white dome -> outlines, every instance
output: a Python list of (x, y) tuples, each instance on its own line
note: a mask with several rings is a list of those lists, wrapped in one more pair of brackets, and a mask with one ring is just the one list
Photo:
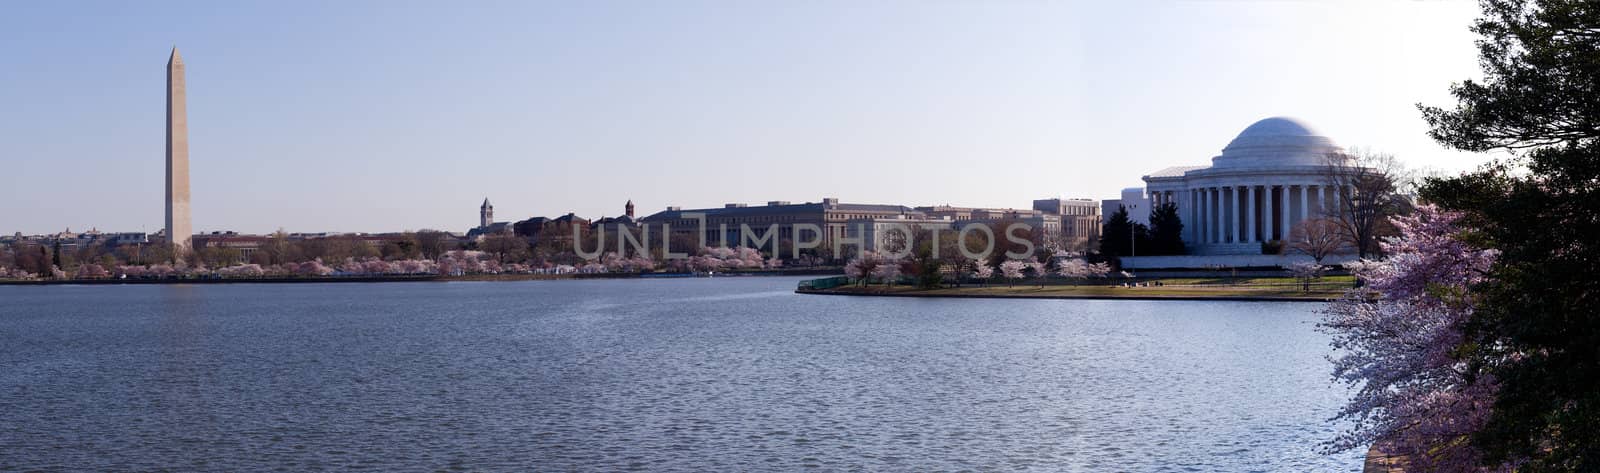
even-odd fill
[(1213, 158), (1213, 167), (1263, 167), (1309, 165), (1323, 165), (1326, 154), (1342, 151), (1332, 140), (1318, 133), (1305, 122), (1290, 117), (1271, 117), (1256, 122), (1245, 129), (1223, 149), (1222, 154)]

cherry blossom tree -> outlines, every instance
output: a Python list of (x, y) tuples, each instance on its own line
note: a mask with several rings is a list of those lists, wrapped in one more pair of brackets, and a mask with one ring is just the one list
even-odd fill
[(391, 263), (375, 258), (371, 258), (363, 263), (364, 270), (369, 274), (378, 275), (386, 275), (395, 273), (394, 267)]
[(858, 281), (863, 287), (876, 274), (878, 266), (882, 264), (881, 259), (876, 253), (869, 251), (862, 251), (857, 257), (847, 262), (844, 269), (847, 276)]
[(972, 277), (983, 282), (981, 284), (986, 286), (987, 282), (994, 277), (994, 267), (981, 260), (972, 262)]
[(1016, 281), (1024, 278), (1024, 271), (1028, 268), (1028, 264), (1019, 260), (1008, 260), (1000, 264), (1000, 270), (1004, 278), (1006, 278), (1010, 287), (1014, 287)]
[(760, 268), (763, 266), (765, 259), (758, 250), (746, 247), (741, 247), (737, 249), (733, 259), (736, 263), (735, 267), (747, 269)]
[(629, 259), (620, 256), (614, 252), (606, 252), (599, 261), (605, 267), (607, 272), (626, 272), (629, 268)]
[(889, 258), (880, 254), (876, 256), (879, 260), (871, 274), (889, 287), (893, 287), (902, 273), (902, 268), (901, 261), (897, 258)]
[(601, 264), (605, 266), (607, 272), (620, 273), (642, 272), (651, 270), (655, 268), (655, 261), (647, 256), (643, 255), (636, 255), (632, 257), (624, 257), (620, 256), (615, 253), (607, 253), (601, 260)]
[(169, 264), (162, 263), (160, 264), (151, 265), (147, 267), (146, 275), (160, 279), (161, 278), (166, 278), (175, 274), (176, 270)]
[(334, 269), (325, 265), (319, 257), (310, 261), (302, 262), (294, 265), (293, 273), (302, 276), (314, 276), (318, 277), (331, 275), (334, 271)]
[(360, 275), (365, 274), (365, 266), (359, 261), (354, 258), (346, 258), (345, 262), (339, 265), (338, 270), (343, 273), (353, 275)]
[(98, 279), (107, 277), (111, 274), (101, 266), (97, 264), (81, 264), (76, 273), (76, 277), (82, 279)]
[(1335, 418), (1354, 425), (1324, 446), (1333, 451), (1362, 449), (1377, 442), (1386, 453), (1406, 457), (1416, 471), (1476, 471), (1481, 456), (1466, 439), (1488, 421), (1496, 389), (1496, 379), (1463, 361), (1464, 327), (1473, 313), (1477, 298), (1471, 288), (1482, 282), (1496, 255), (1495, 251), (1475, 249), (1459, 239), (1458, 214), (1423, 205), (1414, 215), (1390, 219), (1400, 234), (1381, 243), (1387, 259), (1353, 266), (1367, 285), (1351, 290), (1327, 308), (1321, 329), (1333, 336), (1335, 378), (1359, 390)]
[(144, 276), (147, 272), (147, 267), (140, 265), (122, 265), (116, 267), (114, 271), (114, 276), (121, 278), (125, 277), (132, 278), (139, 278)]
[(647, 272), (655, 270), (657, 266), (657, 261), (647, 255), (641, 254), (634, 256), (631, 260), (631, 266), (634, 272)]
[(1088, 277), (1089, 271), (1088, 265), (1085, 260), (1075, 259), (1062, 259), (1057, 265), (1056, 272), (1058, 276), (1071, 280), (1076, 280)]
[(692, 270), (699, 272), (713, 272), (725, 269), (724, 260), (712, 255), (698, 255), (690, 258), (689, 265)]
[(1312, 262), (1297, 262), (1292, 264), (1288, 269), (1289, 273), (1298, 281), (1302, 284), (1302, 292), (1306, 292), (1310, 291), (1310, 284), (1314, 281), (1322, 278), (1326, 271), (1326, 268), (1319, 264)]
[(1109, 263), (1101, 262), (1088, 265), (1086, 276), (1093, 278), (1105, 278), (1113, 271)]
[(211, 272), (200, 258), (195, 258), (193, 264), (191, 265), (180, 264), (183, 275), (187, 277), (199, 277), (209, 275)]
[(1034, 277), (1040, 288), (1042, 288), (1044, 279), (1049, 275), (1047, 264), (1038, 260), (1036, 256), (1025, 262), (1027, 271), (1030, 275)]
[[(490, 267), (486, 262), (487, 254), (481, 251), (455, 250), (442, 255), (437, 264), (439, 274), (456, 276), (468, 274), (482, 274), (490, 271)], [(497, 264), (494, 269), (499, 269)]]
[(437, 263), (432, 260), (413, 260), (402, 262), (402, 266), (408, 274), (439, 274), (439, 269)]
[(266, 271), (258, 264), (241, 264), (217, 269), (216, 273), (224, 277), (237, 277), (244, 278), (265, 276)]

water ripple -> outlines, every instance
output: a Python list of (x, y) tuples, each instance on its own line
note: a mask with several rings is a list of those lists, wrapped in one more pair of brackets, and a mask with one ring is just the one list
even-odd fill
[(1313, 306), (1283, 303), (871, 299), (793, 295), (793, 278), (492, 283), (81, 287), (0, 287), (0, 405), (0, 471), (19, 470), (461, 470), (744, 471), (755, 470), (940, 471), (991, 470), (1076, 471), (1349, 471), (1360, 468), (1356, 454), (1325, 456), (1315, 446), (1334, 432), (1325, 422), (1346, 394), (1327, 380), (1326, 338), (1312, 331)]

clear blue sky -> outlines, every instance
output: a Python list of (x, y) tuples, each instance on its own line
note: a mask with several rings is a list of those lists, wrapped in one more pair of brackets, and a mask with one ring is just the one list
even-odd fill
[(1448, 84), (1478, 75), (1469, 24), (1478, 11), (1472, 2), (808, 2), (117, 2), (8, 2), (0, 20), (0, 162), (9, 177), (0, 186), (0, 232), (42, 233), (62, 230), (155, 231), (162, 226), (164, 68), (170, 46), (179, 46), (188, 68), (195, 231), (386, 231), (427, 228), (463, 231), (476, 223), (477, 205), (488, 196), (502, 221), (574, 211), (583, 216), (616, 215), (630, 198), (644, 215), (669, 206), (719, 206), (724, 202), (814, 201), (831, 195), (852, 202), (1027, 207), (1032, 199), (1053, 196), (1108, 198), (1160, 167), (1206, 163), (1240, 130), (1259, 118), (1285, 114), (1305, 119), (1342, 144), (1394, 152), (1414, 166), (1453, 171), (1472, 168), (1487, 158), (1446, 151), (1428, 139), (1414, 103), (1449, 104)]

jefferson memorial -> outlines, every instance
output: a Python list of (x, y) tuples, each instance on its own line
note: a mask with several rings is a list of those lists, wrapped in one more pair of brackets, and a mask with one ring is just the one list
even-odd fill
[(1327, 165), (1331, 156), (1342, 156), (1343, 149), (1302, 121), (1285, 117), (1272, 117), (1255, 122), (1236, 136), (1208, 166), (1180, 166), (1163, 169), (1143, 177), (1151, 207), (1171, 203), (1176, 205), (1183, 224), (1184, 240), (1193, 255), (1260, 255), (1262, 241), (1288, 240), (1294, 226), (1309, 218), (1317, 218), (1334, 209), (1339, 195), (1329, 184)]

